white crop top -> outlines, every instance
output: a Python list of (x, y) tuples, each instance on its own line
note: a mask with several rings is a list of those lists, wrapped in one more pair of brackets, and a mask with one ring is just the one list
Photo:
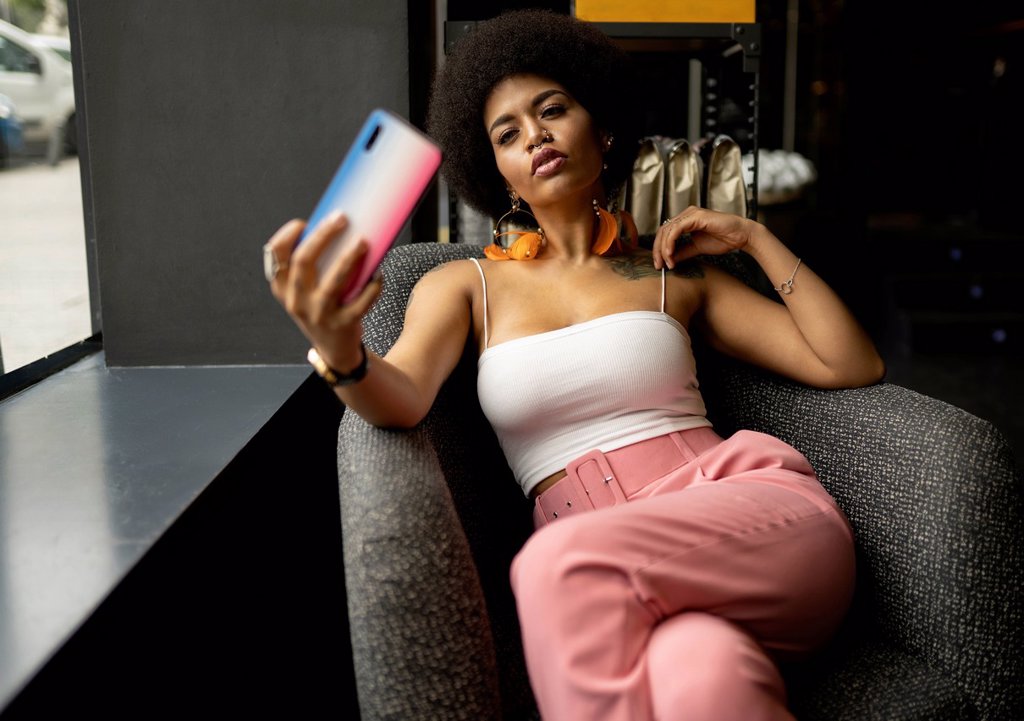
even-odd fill
[(484, 349), (478, 361), (477, 389), (481, 408), (494, 429), (512, 471), (527, 497), (536, 483), (566, 467), (569, 462), (593, 449), (608, 451), (671, 432), (712, 425), (705, 417), (705, 407), (699, 391), (690, 339), (684, 326), (665, 312), (665, 277), (663, 268), (661, 309), (618, 312), (559, 329), (506, 341), (489, 348), (486, 278), (479, 262), (474, 259), (482, 279), (484, 299)]

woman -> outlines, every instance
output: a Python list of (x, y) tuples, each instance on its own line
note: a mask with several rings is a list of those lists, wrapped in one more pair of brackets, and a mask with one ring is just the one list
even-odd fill
[[(534, 499), (537, 530), (516, 558), (511, 571), (530, 679), (544, 719), (790, 719), (775, 659), (806, 654), (831, 636), (847, 608), (854, 580), (852, 535), (845, 519), (798, 451), (767, 435), (742, 431), (723, 441), (710, 427), (696, 381), (689, 333), (697, 333), (720, 351), (813, 386), (836, 389), (879, 381), (884, 367), (870, 340), (833, 291), (765, 228), (750, 220), (691, 207), (661, 227), (649, 252), (623, 246), (604, 206), (629, 171), (637, 136), (624, 57), (602, 34), (575, 20), (543, 12), (516, 12), (482, 24), (450, 54), (431, 101), (430, 130), (445, 150), (446, 178), (461, 198), (496, 217), (527, 206), (539, 227), (535, 233), (511, 234), (511, 248), (489, 247), (487, 260), (454, 261), (421, 278), (410, 299), (403, 333), (384, 358), (367, 353), (361, 343), (361, 319), (381, 290), (377, 280), (347, 306), (336, 298), (366, 249), (358, 245), (318, 276), (315, 258), (346, 228), (343, 215), (326, 221), (293, 253), (303, 222), (288, 222), (267, 244), (280, 266), (271, 289), (313, 344), (322, 362), (347, 383), (335, 389), (346, 406), (378, 426), (409, 428), (421, 421), (470, 338), (479, 352), (479, 399), (526, 494)], [(750, 254), (776, 284), (782, 303), (772, 302), (698, 257), (737, 250)]]

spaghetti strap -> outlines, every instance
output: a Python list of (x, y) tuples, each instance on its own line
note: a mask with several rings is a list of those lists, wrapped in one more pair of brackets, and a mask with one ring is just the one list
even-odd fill
[(488, 313), (487, 296), (487, 290), (486, 279), (480, 263), (477, 258), (470, 258), (476, 266), (479, 272), (481, 278), (483, 290), (483, 313), (484, 335), (484, 348), (486, 349), (489, 345)]
[(661, 270), (661, 313), (665, 314), (666, 296), (666, 282), (665, 267), (663, 266)]

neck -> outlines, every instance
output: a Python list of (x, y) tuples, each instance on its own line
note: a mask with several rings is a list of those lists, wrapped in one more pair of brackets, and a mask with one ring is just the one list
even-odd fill
[(570, 200), (564, 199), (556, 205), (539, 208), (533, 207), (534, 214), (545, 233), (546, 245), (543, 256), (549, 259), (569, 260), (575, 263), (582, 263), (593, 257), (591, 249), (595, 240), (596, 226), (593, 200), (596, 196), (599, 203), (603, 203), (603, 195), (599, 197), (592, 192), (587, 192)]

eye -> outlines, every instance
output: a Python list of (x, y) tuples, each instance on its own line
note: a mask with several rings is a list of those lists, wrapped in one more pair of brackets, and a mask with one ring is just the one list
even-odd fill
[(541, 118), (547, 118), (556, 117), (564, 112), (565, 108), (562, 104), (554, 104), (548, 105), (541, 109)]
[(514, 128), (510, 128), (500, 133), (496, 141), (498, 145), (504, 145), (513, 140), (517, 132)]

